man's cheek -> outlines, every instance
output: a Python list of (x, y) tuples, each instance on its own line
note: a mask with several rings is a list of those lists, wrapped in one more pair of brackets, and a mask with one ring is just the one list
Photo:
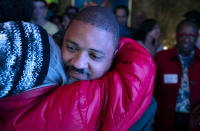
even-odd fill
[(92, 75), (93, 79), (99, 78), (103, 76), (108, 70), (110, 68), (106, 67), (109, 65), (103, 64), (95, 64), (97, 65), (93, 67), (91, 73), (92, 71)]
[(62, 50), (62, 56), (63, 62), (68, 63), (66, 62), (70, 62), (68, 61), (74, 56), (70, 55), (72, 54), (65, 50)]

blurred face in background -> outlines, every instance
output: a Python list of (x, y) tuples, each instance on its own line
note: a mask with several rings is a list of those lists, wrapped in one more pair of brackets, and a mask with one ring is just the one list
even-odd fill
[(68, 15), (67, 17), (66, 13), (64, 16), (63, 14), (62, 20), (62, 24), (61, 22), (62, 27), (64, 30), (67, 29), (68, 26), (70, 22), (70, 19)]
[(153, 28), (150, 33), (152, 37), (156, 39), (160, 37), (160, 29), (158, 24), (155, 24)]
[(62, 56), (65, 70), (70, 83), (81, 80), (90, 80), (94, 79), (99, 78), (106, 72), (108, 71), (112, 63), (112, 62), (115, 52), (112, 33), (106, 31), (84, 22), (76, 20), (74, 20), (70, 25), (67, 30), (64, 39), (62, 47)]
[(177, 48), (179, 52), (182, 56), (187, 56), (191, 54), (191, 53), (195, 48), (196, 41), (198, 36), (198, 28), (192, 23), (186, 22), (182, 24), (180, 28), (177, 32), (176, 36), (177, 40)]
[(122, 8), (120, 8), (116, 10), (115, 15), (116, 15), (118, 20), (121, 25), (127, 25), (128, 17), (126, 11)]
[(45, 3), (41, 1), (33, 1), (33, 8), (34, 6), (33, 17), (35, 19), (40, 19), (43, 18), (41, 19), (45, 18), (47, 11), (47, 9)]
[(156, 34), (160, 34), (160, 29), (158, 24), (156, 24), (153, 29), (154, 30)]
[(143, 12), (137, 12), (135, 15), (134, 22), (135, 20), (136, 26), (138, 26), (139, 27), (144, 21), (146, 18), (146, 14)]

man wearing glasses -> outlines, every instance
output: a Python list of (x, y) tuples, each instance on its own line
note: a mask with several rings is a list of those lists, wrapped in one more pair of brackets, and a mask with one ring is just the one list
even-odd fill
[[(185, 131), (189, 130), (193, 130), (193, 131), (198, 129), (198, 122), (196, 118), (198, 117), (197, 113), (198, 111), (197, 107), (200, 102), (200, 94), (199, 96), (200, 88), (200, 76), (199, 78), (200, 70), (200, 51), (195, 46), (198, 34), (198, 25), (192, 21), (188, 20), (182, 20), (177, 26), (176, 33), (176, 37), (177, 45), (171, 49), (158, 53), (155, 59), (157, 67), (157, 73), (155, 85), (155, 96), (158, 103), (158, 106), (155, 123), (158, 130), (166, 131), (177, 130)], [(194, 121), (191, 120), (194, 119)]]

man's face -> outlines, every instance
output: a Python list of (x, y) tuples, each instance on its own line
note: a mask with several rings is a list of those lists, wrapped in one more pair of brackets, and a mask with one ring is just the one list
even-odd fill
[(134, 20), (137, 26), (141, 25), (143, 23), (146, 18), (146, 16), (144, 12), (137, 12), (135, 16)]
[(46, 14), (47, 10), (46, 6), (45, 8), (45, 3), (44, 3), (40, 1), (34, 1), (33, 4), (34, 9), (33, 13), (33, 17), (36, 19), (44, 18)]
[(64, 15), (63, 18), (62, 25), (64, 29), (66, 29), (70, 22), (70, 18), (66, 15)]
[(62, 48), (62, 56), (65, 70), (68, 77), (70, 83), (81, 80), (89, 80), (98, 78), (102, 76), (110, 67), (111, 66), (115, 50), (113, 44), (113, 38), (111, 33), (101, 29), (89, 24), (85, 23), (81, 21), (74, 20), (69, 27), (66, 32), (63, 43)]
[(160, 34), (160, 29), (157, 23), (153, 28), (153, 29), (155, 32), (155, 34)]
[(151, 36), (152, 37), (156, 39), (160, 37), (160, 29), (157, 23), (156, 25), (154, 25), (153, 29), (149, 32)]
[(127, 25), (128, 16), (127, 15), (125, 10), (120, 8), (116, 10), (116, 14), (114, 15), (116, 15), (118, 20), (121, 25)]
[(197, 30), (198, 31), (194, 25), (190, 23), (183, 23), (183, 24), (180, 29), (177, 33), (177, 47), (179, 51), (182, 54), (180, 55), (186, 56), (190, 55), (190, 53), (194, 50), (196, 41), (197, 39), (198, 34)]

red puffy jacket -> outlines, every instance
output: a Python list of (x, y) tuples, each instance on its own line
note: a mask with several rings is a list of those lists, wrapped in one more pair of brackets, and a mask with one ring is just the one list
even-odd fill
[(100, 79), (88, 81), (81, 81), (68, 85), (57, 88), (56, 86), (44, 87), (32, 90), (13, 96), (0, 99), (0, 130), (3, 131), (64, 131), (93, 130), (127, 130), (137, 121), (148, 106), (151, 100), (155, 74), (155, 65), (150, 55), (143, 47), (133, 40), (126, 38), (121, 38), (120, 43), (119, 52), (117, 53), (113, 69), (109, 72), (108, 72)]

